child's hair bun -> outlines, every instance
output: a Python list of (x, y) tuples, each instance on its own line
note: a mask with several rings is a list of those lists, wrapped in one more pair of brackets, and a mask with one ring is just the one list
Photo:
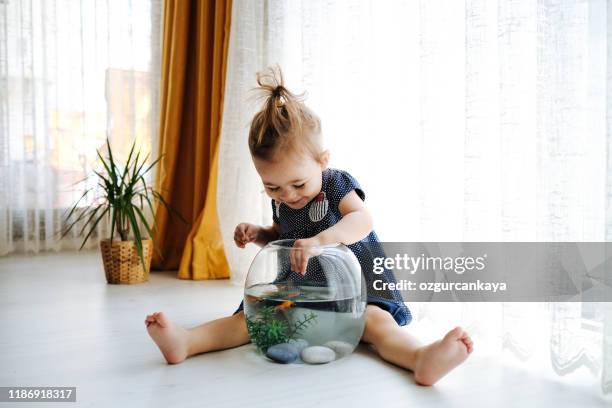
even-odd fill
[(289, 91), (284, 85), (284, 79), (280, 68), (278, 65), (267, 68), (257, 73), (257, 80), (262, 96), (266, 98), (266, 102), (264, 106), (271, 124), (278, 132), (281, 135), (292, 130), (299, 130), (300, 124), (299, 104), (303, 102), (303, 95), (296, 95)]
[(258, 99), (265, 99), (262, 109), (254, 117), (251, 126), (249, 137), (249, 147), (252, 155), (268, 160), (275, 150), (289, 143), (293, 143), (298, 139), (302, 139), (303, 129), (320, 131), (320, 120), (303, 104), (304, 94), (297, 95), (285, 88), (282, 72), (279, 66), (275, 65), (257, 73), (257, 82), (258, 86), (255, 90), (258, 94)]

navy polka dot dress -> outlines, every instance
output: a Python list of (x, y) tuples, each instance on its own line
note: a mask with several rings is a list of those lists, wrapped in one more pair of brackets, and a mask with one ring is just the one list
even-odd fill
[[(303, 239), (312, 237), (336, 224), (342, 217), (339, 208), (340, 201), (350, 192), (354, 190), (362, 200), (365, 200), (365, 195), (358, 182), (346, 171), (335, 169), (327, 169), (322, 172), (322, 188), (320, 194), (304, 207), (297, 210), (292, 209), (286, 205), (272, 200), (273, 221), (279, 225), (281, 233), (278, 239)], [(412, 319), (410, 311), (406, 306), (398, 290), (373, 290), (373, 280), (381, 280), (385, 282), (395, 282), (395, 278), (391, 270), (387, 270), (382, 274), (376, 276), (373, 272), (373, 257), (384, 256), (376, 234), (373, 230), (363, 240), (347, 246), (353, 251), (361, 266), (367, 289), (367, 303), (376, 305), (390, 313), (399, 326), (407, 325)], [(292, 280), (299, 285), (300, 278), (309, 282), (326, 279), (318, 266), (313, 262), (309, 262), (306, 272), (303, 276), (293, 273)], [(242, 302), (234, 314), (239, 312), (243, 307)], [(285, 272), (280, 274), (291, 273), (288, 267)], [(284, 277), (279, 276), (279, 281)]]

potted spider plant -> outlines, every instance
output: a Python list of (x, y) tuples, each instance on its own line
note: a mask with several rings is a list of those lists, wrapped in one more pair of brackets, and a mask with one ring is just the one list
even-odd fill
[[(106, 217), (110, 217), (110, 238), (101, 240), (100, 245), (107, 282), (111, 284), (126, 284), (148, 282), (150, 265), (154, 246), (152, 238), (156, 229), (153, 204), (152, 200), (162, 203), (170, 212), (176, 213), (184, 222), (184, 219), (169, 206), (159, 192), (146, 184), (145, 175), (157, 164), (161, 156), (145, 167), (149, 155), (142, 159), (139, 151), (134, 156), (135, 142), (131, 146), (127, 161), (121, 167), (115, 160), (107, 138), (107, 158), (103, 158), (99, 150), (95, 151), (105, 170), (92, 172), (98, 177), (97, 187), (87, 188), (70, 210), (65, 221), (70, 225), (62, 232), (62, 238), (78, 223), (83, 221), (80, 236), (87, 230), (79, 250), (83, 247), (101, 221)], [(92, 203), (83, 210), (77, 206), (95, 189), (96, 193)], [(150, 225), (145, 215), (147, 207), (154, 221)], [(74, 220), (70, 221), (74, 214)], [(89, 175), (86, 180), (93, 175)]]

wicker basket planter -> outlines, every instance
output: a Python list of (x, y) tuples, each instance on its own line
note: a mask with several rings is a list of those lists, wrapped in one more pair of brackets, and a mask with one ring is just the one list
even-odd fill
[(149, 271), (151, 262), (153, 246), (150, 239), (142, 240), (143, 251), (143, 255), (145, 267), (144, 270), (138, 255), (137, 248), (134, 241), (127, 241), (113, 240), (112, 245), (109, 238), (100, 242), (102, 256), (107, 282), (110, 284), (133, 284), (147, 282), (149, 278)]

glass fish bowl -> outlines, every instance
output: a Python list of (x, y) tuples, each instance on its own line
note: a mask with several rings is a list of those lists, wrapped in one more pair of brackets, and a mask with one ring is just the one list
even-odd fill
[[(257, 254), (251, 265), (245, 282), (244, 299), (244, 311), (251, 341), (266, 358), (281, 363), (303, 363), (316, 364), (327, 363), (351, 354), (360, 341), (365, 325), (365, 313), (367, 293), (359, 262), (351, 250), (343, 244), (304, 248), (294, 248), (295, 240), (278, 240), (268, 244)], [(306, 273), (294, 272), (291, 261), (304, 256), (308, 257)]]

